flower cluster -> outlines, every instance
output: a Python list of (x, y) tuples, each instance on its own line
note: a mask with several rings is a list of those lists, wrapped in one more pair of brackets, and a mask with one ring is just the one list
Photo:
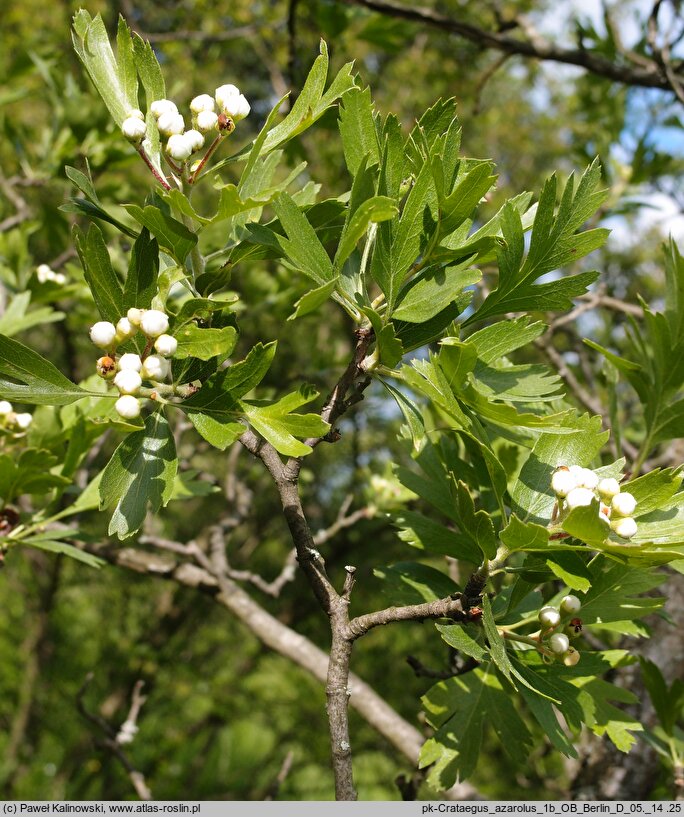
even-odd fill
[(621, 491), (619, 481), (614, 478), (601, 478), (592, 470), (573, 465), (569, 467), (560, 465), (552, 475), (551, 484), (558, 500), (559, 509), (569, 511), (580, 506), (589, 506), (594, 499), (599, 499), (599, 515), (619, 537), (631, 539), (637, 532), (637, 524), (633, 517), (637, 502), (633, 495), (627, 492)]
[(567, 666), (574, 666), (580, 661), (580, 652), (570, 645), (570, 640), (578, 636), (582, 630), (582, 620), (576, 616), (581, 608), (580, 599), (573, 595), (567, 595), (561, 599), (559, 608), (548, 605), (541, 608), (538, 614), (538, 619), (541, 625), (539, 639), (543, 654), (550, 658), (561, 660)]
[[(207, 94), (202, 94), (192, 99), (190, 109), (192, 127), (186, 130), (186, 122), (175, 103), (167, 99), (156, 100), (151, 103), (150, 110), (157, 122), (157, 129), (165, 144), (165, 151), (172, 160), (183, 163), (203, 147), (206, 135), (217, 131), (232, 132), (236, 123), (245, 118), (250, 112), (250, 105), (245, 97), (235, 85), (223, 85), (216, 89), (214, 97)], [(127, 118), (122, 122), (122, 131), (125, 137), (134, 144), (139, 144), (146, 137), (147, 129), (143, 113), (136, 109), (130, 111)]]
[(67, 280), (64, 274), (55, 272), (48, 264), (40, 264), (36, 270), (36, 276), (39, 283), (43, 284), (50, 281), (63, 286)]
[[(121, 394), (115, 405), (117, 412), (126, 419), (133, 419), (141, 413), (141, 403), (138, 396), (145, 380), (153, 386), (168, 378), (171, 372), (170, 358), (175, 354), (178, 345), (176, 339), (167, 333), (169, 322), (168, 316), (160, 310), (131, 308), (116, 324), (106, 321), (97, 322), (90, 328), (90, 339), (98, 347), (108, 352), (97, 360), (97, 373), (106, 380), (111, 380)], [(117, 360), (116, 351), (117, 346), (133, 337), (139, 329), (146, 336), (147, 340), (142, 356), (135, 353), (123, 353)], [(153, 348), (158, 354), (151, 354)]]
[(18, 413), (14, 412), (12, 404), (3, 399), (0, 403), (0, 428), (15, 433), (22, 433), (27, 431), (32, 422), (33, 418), (30, 413)]

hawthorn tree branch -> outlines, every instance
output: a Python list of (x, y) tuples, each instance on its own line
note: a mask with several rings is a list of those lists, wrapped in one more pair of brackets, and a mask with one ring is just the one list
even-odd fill
[(456, 598), (448, 597), (436, 601), (400, 607), (393, 607), (356, 617), (349, 622), (349, 639), (354, 640), (364, 635), (373, 628), (400, 621), (421, 621), (427, 619), (449, 618), (461, 622), (470, 620), (471, 616), (465, 611), (460, 597)]
[[(208, 569), (179, 559), (178, 555), (189, 556), (187, 546), (175, 542), (176, 553), (155, 554), (117, 544), (86, 545), (87, 550), (122, 568), (168, 580), (206, 594), (231, 613), (265, 645), (304, 670), (322, 683), (326, 683), (328, 672), (328, 655), (308, 639), (284, 624), (265, 610), (239, 585), (227, 577), (217, 578), (213, 573), (213, 564)], [(352, 672), (349, 676), (350, 705), (380, 734), (411, 763), (415, 765), (424, 739), (418, 730), (403, 718), (369, 685)], [(448, 793), (451, 799), (481, 799), (479, 792), (468, 784), (459, 784)]]
[[(97, 742), (111, 753), (123, 766), (136, 793), (141, 800), (148, 801), (153, 799), (152, 794), (145, 780), (143, 773), (137, 769), (121, 746), (122, 741), (119, 740), (119, 735), (104, 718), (88, 710), (84, 701), (85, 694), (94, 677), (92, 671), (86, 677), (77, 695), (77, 708), (84, 718), (97, 727), (104, 734), (105, 738)], [(142, 702), (139, 697), (135, 700), (136, 695), (134, 690), (134, 701), (131, 712), (135, 706), (135, 714), (136, 720)]]
[[(417, 23), (453, 34), (482, 47), (528, 58), (577, 66), (597, 75), (625, 85), (675, 91), (670, 79), (665, 75), (655, 60), (644, 65), (644, 57), (638, 61), (616, 62), (584, 48), (564, 48), (544, 38), (534, 31), (524, 19), (516, 18), (514, 24), (525, 31), (526, 39), (514, 37), (500, 31), (492, 31), (442, 14), (429, 8), (415, 5), (403, 5), (392, 0), (341, 0), (344, 4), (360, 6), (380, 14)], [(681, 67), (671, 67), (674, 79), (679, 83)], [(629, 61), (629, 54), (624, 55)]]

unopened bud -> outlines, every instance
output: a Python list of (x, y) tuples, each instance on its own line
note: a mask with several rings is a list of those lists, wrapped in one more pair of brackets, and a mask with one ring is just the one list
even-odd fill
[(146, 125), (144, 121), (136, 117), (130, 116), (124, 120), (121, 127), (123, 135), (132, 143), (140, 143), (145, 136), (146, 132)]
[(126, 419), (133, 419), (139, 416), (140, 412), (140, 401), (131, 395), (123, 395), (115, 402), (115, 408), (119, 415)]

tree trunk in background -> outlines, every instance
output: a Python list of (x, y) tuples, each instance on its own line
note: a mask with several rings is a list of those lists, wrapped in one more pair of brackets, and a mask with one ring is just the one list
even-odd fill
[[(659, 756), (636, 734), (638, 742), (630, 754), (621, 753), (607, 738), (587, 737), (582, 743), (570, 791), (572, 799), (591, 800), (643, 800), (649, 797), (657, 780), (660, 767)], [(668, 683), (684, 676), (684, 575), (674, 574), (661, 590), (667, 598), (665, 612), (673, 623), (655, 615), (649, 621), (654, 636), (647, 641), (636, 643), (634, 652), (651, 660), (658, 666)], [(631, 690), (640, 699), (633, 714), (649, 728), (658, 723), (650, 699), (642, 682), (638, 663), (622, 672), (622, 685)]]

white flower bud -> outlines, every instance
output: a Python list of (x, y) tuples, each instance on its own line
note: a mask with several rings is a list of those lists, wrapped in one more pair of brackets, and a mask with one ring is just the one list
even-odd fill
[(131, 395), (123, 395), (115, 402), (115, 408), (119, 415), (126, 419), (133, 419), (139, 416), (140, 412), (140, 401)]
[(0, 403), (0, 418), (12, 412), (13, 408), (11, 403), (3, 399)]
[(90, 339), (95, 345), (101, 348), (108, 348), (114, 343), (116, 335), (116, 328), (111, 322), (105, 321), (101, 321), (94, 324), (90, 330)]
[(166, 137), (182, 134), (185, 128), (185, 122), (181, 114), (170, 112), (164, 112), (159, 118), (157, 124), (158, 129), (161, 134)]
[(215, 109), (215, 103), (213, 98), (207, 94), (201, 94), (190, 101), (190, 109), (195, 115), (203, 112), (213, 112)]
[(554, 492), (558, 497), (566, 497), (577, 485), (575, 477), (571, 474), (567, 468), (559, 468), (552, 474), (551, 485)]
[(567, 652), (570, 646), (569, 638), (565, 634), (559, 633), (554, 633), (549, 640), (549, 647), (555, 654), (561, 655)]
[(168, 330), (169, 324), (168, 316), (160, 310), (151, 309), (145, 311), (141, 319), (140, 326), (145, 335), (155, 338), (163, 334)]
[(175, 338), (167, 334), (162, 334), (155, 341), (154, 347), (158, 353), (164, 357), (170, 357), (174, 355), (177, 349), (178, 344)]
[(37, 280), (41, 283), (45, 283), (50, 280), (53, 280), (55, 274), (53, 270), (46, 264), (40, 264), (37, 268), (36, 272)]
[(580, 658), (580, 654), (577, 650), (572, 647), (570, 647), (564, 656), (563, 661), (564, 665), (569, 667), (574, 666), (579, 662)]
[(571, 465), (568, 470), (575, 478), (579, 486), (579, 483), (582, 477), (584, 469), (580, 466), (575, 465)]
[(128, 118), (136, 118), (140, 120), (145, 120), (145, 115), (141, 110), (137, 109), (131, 109), (128, 113)]
[(566, 498), (567, 507), (571, 510), (578, 507), (589, 506), (595, 498), (593, 492), (587, 488), (577, 487), (569, 492)]
[(560, 603), (560, 612), (567, 615), (573, 615), (579, 612), (581, 608), (581, 602), (578, 597), (572, 595), (568, 595), (563, 597)]
[(136, 308), (129, 308), (127, 312), (127, 318), (132, 325), (136, 327), (139, 327), (144, 310)]
[(192, 129), (187, 131), (183, 134), (184, 138), (188, 141), (192, 148), (192, 152), (196, 152), (204, 145), (205, 137), (201, 132), (197, 130)]
[(160, 381), (165, 379), (170, 372), (170, 363), (162, 357), (154, 355), (150, 355), (144, 361), (141, 371), (141, 375), (145, 380)]
[(556, 626), (560, 623), (561, 617), (559, 611), (555, 608), (551, 606), (545, 606), (538, 612), (538, 619), (544, 628), (552, 628)]
[(162, 99), (151, 102), (150, 110), (154, 116), (158, 119), (164, 114), (167, 113), (178, 114), (178, 107), (171, 101), (167, 99)]
[(144, 137), (146, 133), (146, 125), (144, 121), (136, 117), (130, 116), (124, 120), (121, 127), (123, 135), (132, 143), (139, 143)]
[(67, 280), (65, 275), (61, 273), (54, 273), (53, 280), (56, 284), (62, 285), (66, 284)]
[(221, 86), (215, 90), (215, 98), (219, 108), (223, 111), (225, 106), (229, 100), (236, 98), (240, 95), (240, 90), (235, 85), (229, 84)]
[(32, 422), (33, 418), (30, 413), (20, 413), (15, 415), (15, 423), (19, 429), (24, 430), (28, 429)]
[(249, 114), (251, 109), (247, 100), (243, 94), (239, 94), (238, 96), (230, 97), (221, 105), (222, 111), (225, 115), (231, 117), (236, 123), (247, 117)]
[(620, 486), (618, 480), (614, 478), (605, 478), (600, 481), (598, 485), (598, 491), (601, 497), (605, 502), (609, 502), (615, 496), (620, 493)]
[(631, 517), (620, 517), (611, 521), (611, 528), (617, 535), (625, 539), (630, 539), (637, 533), (637, 522)]
[(173, 159), (177, 161), (184, 161), (189, 158), (193, 151), (192, 141), (186, 138), (185, 134), (170, 135), (166, 148), (167, 154)]
[(578, 482), (578, 487), (583, 487), (589, 490), (595, 490), (599, 481), (598, 476), (590, 469), (586, 468), (582, 468), (580, 478)]
[(203, 133), (207, 133), (214, 130), (217, 130), (218, 124), (218, 115), (212, 111), (203, 111), (198, 113), (196, 119), (196, 126), (199, 131)]
[(140, 356), (134, 353), (126, 353), (119, 358), (118, 363), (118, 367), (120, 371), (128, 370), (132, 370), (139, 373), (142, 367), (142, 362)]
[(142, 384), (142, 379), (139, 373), (133, 369), (123, 369), (117, 373), (114, 379), (114, 384), (122, 394), (136, 394)]
[(627, 492), (621, 492), (613, 497), (611, 503), (611, 509), (616, 514), (627, 517), (632, 515), (636, 508), (637, 503), (633, 495)]
[(120, 342), (124, 341), (132, 337), (136, 334), (137, 328), (130, 321), (127, 317), (123, 317), (116, 323), (117, 341)]

